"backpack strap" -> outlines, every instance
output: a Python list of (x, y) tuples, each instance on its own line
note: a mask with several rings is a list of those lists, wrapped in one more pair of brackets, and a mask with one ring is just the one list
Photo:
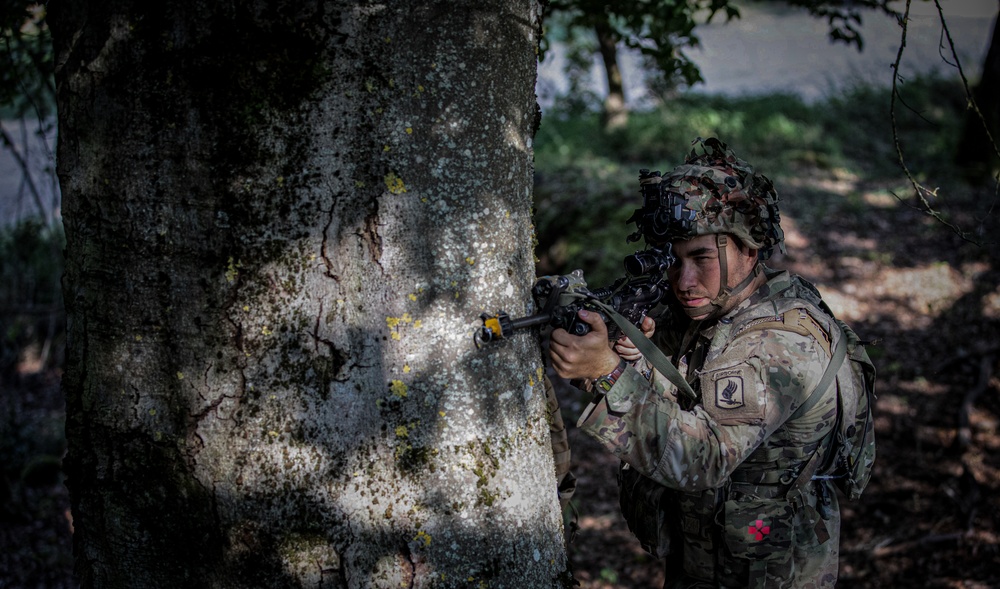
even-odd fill
[[(796, 412), (807, 412), (817, 405), (822, 399), (825, 393), (835, 382), (839, 371), (847, 357), (848, 350), (847, 337), (838, 323), (834, 323), (842, 333), (832, 351), (829, 346), (831, 339), (804, 309), (791, 309), (779, 316), (752, 320), (739, 328), (738, 335), (755, 330), (774, 329), (790, 331), (803, 335), (810, 335), (831, 355), (830, 361), (816, 386)], [(802, 467), (789, 490), (788, 497), (793, 500), (799, 500), (798, 496), (803, 488), (821, 469), (821, 458), (828, 452), (820, 451), (824, 449), (828, 451), (831, 446), (829, 442), (836, 438), (843, 419), (843, 408), (839, 387), (837, 393), (837, 417), (831, 432), (825, 437)]]
[[(847, 349), (846, 336), (839, 338), (830, 362), (819, 382), (811, 395), (797, 410), (805, 412), (809, 410), (817, 404), (825, 392), (834, 383), (840, 368), (843, 364), (847, 355)], [(817, 449), (804, 466), (793, 484), (792, 489), (801, 488), (807, 481), (811, 480), (820, 468), (819, 459), (822, 453)], [(840, 428), (843, 417), (843, 409), (839, 387), (837, 393), (837, 416), (833, 427), (826, 438), (831, 439), (835, 438)], [(829, 448), (829, 444), (824, 444), (820, 446)]]
[(817, 341), (827, 354), (831, 354), (831, 338), (806, 310), (800, 307), (796, 307), (779, 314), (752, 319), (737, 327), (734, 337), (750, 331), (758, 330), (775, 329), (793, 332), (805, 336), (811, 336)]
[[(847, 349), (846, 336), (842, 336), (838, 340), (837, 344), (832, 353), (831, 360), (823, 374), (814, 391), (804, 403), (799, 407), (798, 411), (807, 411), (817, 404), (825, 391), (832, 385), (837, 375), (847, 356)], [(837, 419), (838, 425), (841, 418), (841, 411), (838, 410), (838, 417)], [(838, 388), (838, 404), (840, 403), (839, 398), (840, 394)]]
[(825, 391), (831, 386), (847, 356), (848, 349), (846, 336), (837, 322), (833, 324), (842, 332), (836, 346), (831, 350), (831, 338), (805, 308), (794, 307), (782, 313), (751, 319), (735, 328), (734, 337), (753, 331), (773, 329), (793, 332), (803, 336), (811, 336), (831, 358), (829, 363), (815, 389), (798, 410), (807, 411), (817, 404)]

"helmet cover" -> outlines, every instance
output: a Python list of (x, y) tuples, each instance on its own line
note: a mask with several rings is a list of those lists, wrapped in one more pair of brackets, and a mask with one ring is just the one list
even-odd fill
[(701, 153), (694, 147), (683, 163), (663, 177), (657, 172), (640, 171), (640, 184), (645, 203), (628, 221), (637, 223), (638, 231), (629, 237), (629, 242), (644, 237), (648, 243), (659, 244), (668, 241), (689, 239), (700, 235), (726, 233), (736, 236), (748, 246), (758, 250), (759, 260), (769, 259), (775, 246), (784, 253), (783, 234), (780, 225), (777, 194), (770, 180), (762, 174), (756, 173), (751, 165), (741, 159), (718, 138), (698, 139), (692, 143), (701, 145)]

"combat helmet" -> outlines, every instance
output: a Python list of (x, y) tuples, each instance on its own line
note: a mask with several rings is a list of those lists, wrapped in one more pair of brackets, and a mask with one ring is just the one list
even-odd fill
[(756, 173), (751, 165), (736, 156), (728, 146), (717, 138), (697, 139), (692, 142), (703, 147), (699, 154), (696, 146), (681, 165), (662, 177), (658, 171), (640, 170), (640, 185), (643, 196), (643, 208), (637, 209), (628, 222), (635, 222), (638, 230), (629, 237), (630, 242), (644, 237), (648, 243), (657, 244), (678, 239), (689, 239), (698, 235), (726, 233), (735, 235), (750, 247), (758, 250), (760, 260), (767, 260), (776, 246), (784, 253), (783, 234), (780, 225), (777, 194), (770, 180), (762, 174)]
[(717, 308), (722, 308), (731, 294), (742, 290), (760, 270), (760, 264), (742, 284), (727, 288), (727, 266), (725, 256), (726, 235), (733, 235), (749, 247), (757, 250), (759, 262), (768, 259), (776, 247), (784, 253), (783, 234), (780, 225), (777, 194), (771, 181), (762, 174), (756, 173), (751, 165), (736, 156), (728, 146), (717, 138), (697, 139), (684, 163), (663, 176), (658, 171), (640, 170), (640, 185), (644, 205), (627, 221), (636, 223), (637, 229), (627, 240), (634, 241), (644, 238), (647, 244), (657, 248), (669, 247), (669, 242), (711, 234), (717, 235), (723, 288), (711, 304)]

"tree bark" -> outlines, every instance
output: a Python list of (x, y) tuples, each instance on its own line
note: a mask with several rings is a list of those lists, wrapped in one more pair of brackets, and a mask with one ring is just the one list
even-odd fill
[(65, 292), (70, 325), (64, 386), (67, 399), (68, 476), (75, 530), (76, 569), (83, 587), (549, 587), (558, 583), (566, 568), (537, 341), (526, 335), (480, 351), (472, 344), (480, 310), (526, 313), (534, 275), (531, 242), (532, 139), (538, 116), (534, 95), (537, 6), (531, 0), (400, 2), (81, 0), (49, 4), (56, 49), (60, 128), (58, 158), (67, 238)]
[(995, 19), (990, 45), (984, 58), (980, 80), (972, 92), (981, 115), (970, 108), (966, 114), (966, 118), (961, 140), (958, 147), (956, 161), (969, 180), (978, 182), (989, 181), (995, 176), (1000, 160), (997, 156), (997, 142), (1000, 142), (1000, 25), (1000, 11)]

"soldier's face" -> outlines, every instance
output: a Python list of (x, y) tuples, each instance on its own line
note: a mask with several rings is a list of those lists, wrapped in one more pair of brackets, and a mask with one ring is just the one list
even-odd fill
[[(673, 252), (678, 260), (668, 269), (668, 276), (673, 293), (683, 307), (690, 309), (705, 308), (705, 314), (692, 316), (696, 320), (704, 319), (712, 312), (710, 301), (721, 294), (721, 272), (719, 252), (716, 235), (702, 235), (689, 240), (673, 242)], [(726, 246), (727, 272), (727, 287), (735, 287), (752, 271), (756, 258), (756, 250), (742, 249), (736, 245), (736, 240), (730, 238)]]

